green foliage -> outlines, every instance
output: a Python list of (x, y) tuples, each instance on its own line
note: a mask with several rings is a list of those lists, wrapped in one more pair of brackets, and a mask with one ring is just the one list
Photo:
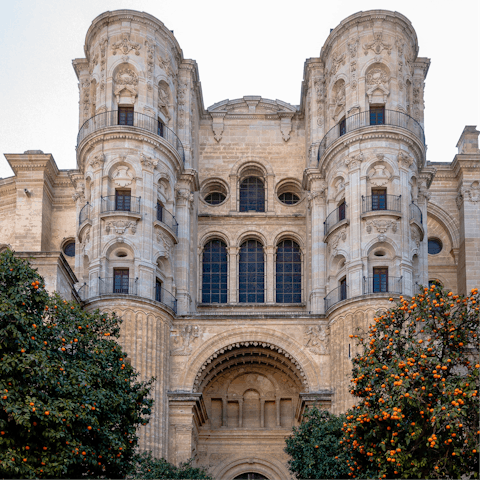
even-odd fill
[(191, 466), (192, 460), (182, 464), (178, 467), (169, 463), (164, 459), (157, 459), (152, 457), (150, 452), (145, 452), (139, 456), (136, 471), (132, 478), (145, 479), (199, 479), (212, 480), (212, 477), (208, 475), (204, 469)]
[(433, 286), (424, 289), (414, 297), (401, 300), (397, 306), (378, 316), (368, 332), (358, 335), (361, 352), (353, 361), (352, 394), (358, 398), (358, 405), (347, 413), (342, 444), (351, 455), (348, 461), (351, 477), (370, 477), (369, 470), (377, 478), (460, 478), (467, 473), (478, 479), (479, 463), (479, 368), (479, 310), (480, 296), (476, 288), (465, 298)]
[(349, 469), (346, 464), (347, 454), (339, 443), (342, 436), (341, 427), (346, 420), (344, 415), (337, 416), (315, 407), (307, 410), (304, 416), (304, 420), (300, 426), (294, 427), (292, 436), (286, 439), (286, 452), (291, 458), (288, 462), (289, 469), (299, 479), (348, 478)]
[(138, 383), (136, 374), (130, 364), (124, 361), (126, 355), (115, 340), (118, 336), (120, 321), (118, 317), (83, 311), (78, 304), (64, 301), (58, 296), (51, 296), (44, 290), (44, 281), (26, 261), (15, 258), (12, 252), (8, 251), (0, 255), (0, 478), (62, 478), (99, 477), (122, 478), (134, 467), (137, 427), (146, 423), (151, 410), (152, 400), (147, 399), (152, 381)]

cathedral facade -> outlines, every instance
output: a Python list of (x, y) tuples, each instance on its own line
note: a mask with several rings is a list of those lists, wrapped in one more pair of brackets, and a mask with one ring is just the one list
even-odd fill
[(143, 379), (156, 377), (152, 394), (155, 404), (150, 423), (140, 430), (142, 448), (175, 463), (194, 457), (196, 465), (206, 467), (217, 480), (253, 477), (277, 480), (289, 478), (283, 440), (302, 419), (306, 406), (316, 404), (340, 414), (354, 403), (349, 391), (349, 374), (356, 347), (349, 335), (367, 329), (377, 311), (391, 306), (390, 299), (414, 295), (420, 286), (433, 281), (462, 294), (480, 285), (480, 154), (476, 126), (465, 126), (454, 161), (427, 162), (424, 128), (424, 90), (430, 59), (418, 56), (417, 36), (410, 21), (400, 13), (381, 10), (359, 12), (343, 20), (328, 36), (318, 58), (306, 59), (299, 106), (255, 96), (221, 101), (205, 109), (196, 61), (186, 59), (172, 32), (158, 19), (144, 12), (120, 10), (104, 13), (94, 19), (85, 37), (85, 57), (72, 60), (79, 86), (79, 129), (76, 149), (77, 169), (59, 171), (51, 154), (39, 150), (5, 155), (15, 176), (0, 180), (0, 248), (13, 248), (19, 256), (31, 257), (50, 288), (82, 303), (85, 309), (115, 312), (123, 318), (120, 342)]

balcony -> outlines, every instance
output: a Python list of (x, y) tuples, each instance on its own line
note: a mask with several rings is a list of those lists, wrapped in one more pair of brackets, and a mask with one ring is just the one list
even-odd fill
[(325, 306), (325, 313), (334, 305), (339, 302), (348, 298), (348, 286), (346, 283), (341, 285), (333, 290), (324, 298)]
[(383, 194), (380, 195), (362, 196), (362, 215), (369, 212), (388, 213), (393, 213), (397, 214), (401, 213), (401, 196), (398, 196)]
[(370, 277), (363, 277), (363, 295), (381, 293), (386, 293), (394, 295), (398, 295), (402, 294), (403, 277), (394, 277), (379, 275), (375, 275)]
[(381, 126), (392, 126), (402, 128), (408, 131), (417, 137), (422, 144), (425, 145), (425, 135), (422, 127), (415, 119), (404, 113), (392, 110), (384, 110), (382, 115), (371, 115), (370, 111), (361, 112), (352, 116), (348, 117), (330, 129), (323, 138), (320, 143), (317, 158), (319, 162), (326, 151), (336, 140), (345, 135), (359, 129), (372, 126), (378, 127)]
[(185, 162), (185, 153), (182, 143), (174, 131), (164, 125), (157, 119), (141, 113), (133, 112), (126, 117), (120, 117), (118, 110), (103, 112), (96, 115), (87, 120), (81, 127), (77, 137), (77, 148), (85, 138), (94, 133), (110, 127), (120, 127), (135, 128), (152, 133), (161, 137), (175, 149), (184, 164)]
[(101, 197), (101, 213), (119, 212), (128, 214), (129, 213), (140, 215), (141, 197), (135, 197), (127, 195), (112, 195), (110, 196)]
[(173, 294), (164, 288), (154, 284), (141, 283), (138, 278), (132, 279), (124, 277), (112, 277), (100, 278), (99, 278), (83, 285), (78, 289), (77, 293), (84, 302), (96, 297), (108, 296), (125, 295), (151, 300), (169, 308), (176, 314), (177, 312), (177, 301)]
[(84, 206), (80, 211), (79, 216), (79, 225), (82, 225), (85, 221), (90, 220), (91, 220), (91, 205), (87, 202)]
[(348, 223), (347, 212), (348, 214), (347, 207), (347, 203), (343, 203), (329, 214), (326, 218), (324, 225), (324, 235), (327, 236), (330, 231), (335, 227), (340, 226), (340, 224)]
[(412, 202), (410, 205), (410, 215), (409, 219), (410, 221), (414, 221), (420, 225), (418, 226), (423, 226), (423, 215), (421, 210), (417, 205)]
[(163, 207), (157, 204), (156, 209), (156, 220), (170, 229), (177, 238), (178, 236), (178, 223), (174, 215), (173, 215)]

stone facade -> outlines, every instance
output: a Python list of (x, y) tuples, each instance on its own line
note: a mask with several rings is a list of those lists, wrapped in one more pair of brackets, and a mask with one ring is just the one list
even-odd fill
[[(409, 20), (400, 14), (382, 10), (355, 13), (330, 32), (319, 57), (306, 60), (299, 106), (252, 96), (222, 101), (204, 109), (196, 61), (186, 59), (172, 32), (151, 15), (129, 10), (103, 13), (92, 22), (85, 39), (85, 58), (72, 61), (80, 85), (77, 169), (59, 172), (52, 155), (37, 151), (5, 155), (16, 175), (0, 180), (0, 248), (13, 248), (19, 255), (32, 257), (51, 290), (83, 302), (85, 308), (117, 312), (123, 318), (121, 342), (142, 378), (157, 377), (153, 391), (155, 405), (151, 423), (140, 431), (142, 447), (177, 463), (194, 456), (196, 464), (208, 467), (216, 479), (231, 480), (245, 472), (256, 472), (271, 480), (288, 478), (283, 439), (301, 419), (306, 406), (315, 403), (340, 413), (352, 405), (348, 376), (356, 350), (348, 335), (367, 328), (378, 310), (389, 306), (388, 298), (414, 294), (418, 287), (434, 280), (461, 294), (480, 284), (480, 154), (476, 126), (464, 127), (453, 162), (427, 163), (424, 130), (424, 88), (430, 60), (418, 55), (417, 36)], [(253, 258), (248, 246), (257, 249)]]

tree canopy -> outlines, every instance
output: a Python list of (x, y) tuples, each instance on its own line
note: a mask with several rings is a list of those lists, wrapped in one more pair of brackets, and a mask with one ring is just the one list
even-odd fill
[(153, 401), (147, 398), (153, 381), (138, 382), (136, 373), (126, 359), (126, 354), (116, 341), (119, 335), (120, 319), (114, 315), (86, 312), (77, 303), (68, 302), (46, 292), (43, 278), (24, 260), (16, 258), (11, 251), (0, 254), (0, 477), (13, 478), (95, 477), (122, 478), (135, 467), (135, 451), (138, 442), (137, 427), (147, 424)]
[(352, 392), (359, 402), (347, 414), (347, 419), (342, 428), (343, 432), (342, 445), (350, 454), (347, 463), (351, 477), (365, 478), (375, 471), (375, 478), (459, 478), (466, 473), (478, 478), (479, 462), (479, 334), (479, 307), (480, 297), (476, 288), (468, 296), (462, 297), (434, 285), (409, 298), (400, 297), (400, 303), (375, 318), (368, 331), (354, 335), (362, 352), (353, 359)]

